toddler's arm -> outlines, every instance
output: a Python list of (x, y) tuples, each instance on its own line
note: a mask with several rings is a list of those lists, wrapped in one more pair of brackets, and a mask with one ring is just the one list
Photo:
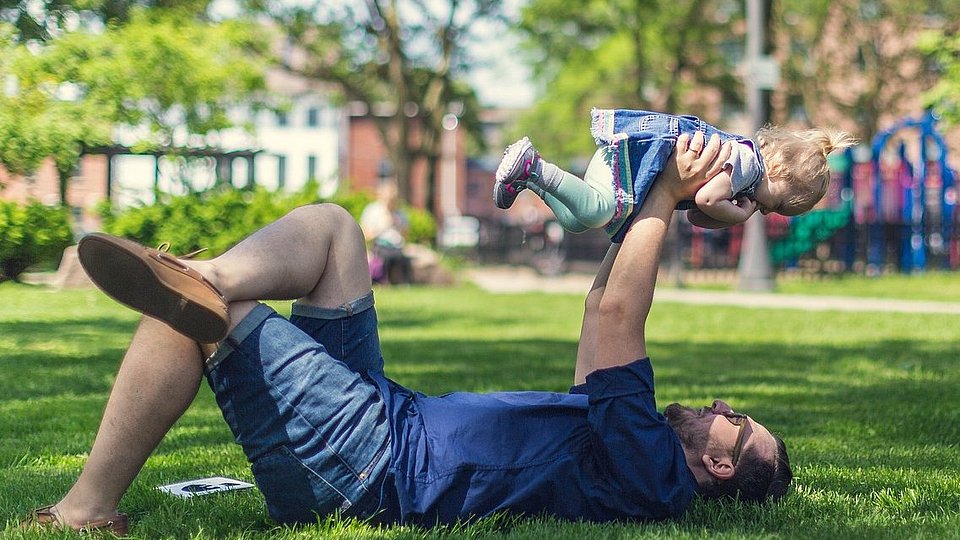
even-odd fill
[[(693, 207), (688, 210), (686, 215), (689, 222), (698, 227), (710, 229), (720, 229), (729, 227), (738, 223), (733, 223), (716, 219), (711, 217), (697, 207)], [(755, 203), (748, 199), (744, 198), (737, 203), (743, 205), (755, 207)], [(752, 215), (752, 210), (749, 215)]]
[[(731, 173), (730, 169), (725, 169), (699, 189), (695, 197), (695, 201), (700, 212), (706, 217), (711, 218), (710, 222), (716, 225), (708, 228), (718, 228), (744, 222), (753, 214), (756, 209), (755, 203), (747, 199), (737, 201), (733, 200)], [(698, 217), (695, 211), (693, 217), (688, 211), (688, 218), (693, 223)]]

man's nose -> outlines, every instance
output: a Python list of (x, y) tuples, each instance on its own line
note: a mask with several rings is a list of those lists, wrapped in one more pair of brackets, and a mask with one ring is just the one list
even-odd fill
[(726, 413), (733, 412), (732, 408), (725, 402), (718, 399), (713, 402), (711, 409), (714, 414), (721, 414)]

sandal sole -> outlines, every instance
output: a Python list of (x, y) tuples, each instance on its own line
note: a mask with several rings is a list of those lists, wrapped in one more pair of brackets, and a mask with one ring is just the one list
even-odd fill
[(144, 248), (138, 244), (114, 238), (96, 235), (88, 235), (82, 239), (78, 247), (78, 256), (83, 267), (93, 282), (110, 297), (134, 310), (164, 322), (176, 331), (201, 343), (214, 343), (223, 339), (228, 329), (228, 324), (223, 315), (205, 306), (202, 299), (194, 298), (169, 283), (162, 274), (175, 274), (175, 270), (148, 261)]

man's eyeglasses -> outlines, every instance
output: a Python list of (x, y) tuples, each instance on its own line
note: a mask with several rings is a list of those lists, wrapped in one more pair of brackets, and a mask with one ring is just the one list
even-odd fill
[(735, 468), (739, 460), (743, 447), (745, 436), (745, 429), (747, 425), (747, 415), (730, 411), (728, 412), (717, 413), (725, 418), (732, 424), (739, 427), (739, 430), (733, 452), (732, 464)]

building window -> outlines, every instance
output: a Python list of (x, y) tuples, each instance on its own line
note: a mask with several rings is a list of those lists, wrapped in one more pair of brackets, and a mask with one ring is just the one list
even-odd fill
[(309, 155), (307, 162), (307, 180), (312, 180), (316, 179), (316, 170), (317, 160), (315, 155)]
[(276, 111), (276, 121), (278, 127), (285, 127), (289, 125), (289, 121), (287, 113), (283, 111)]
[(277, 178), (277, 185), (278, 189), (282, 189), (285, 185), (286, 177), (286, 155), (277, 155), (277, 163), (278, 167)]
[(307, 126), (312, 128), (319, 127), (319, 121), (320, 111), (315, 107), (310, 107), (307, 112)]

